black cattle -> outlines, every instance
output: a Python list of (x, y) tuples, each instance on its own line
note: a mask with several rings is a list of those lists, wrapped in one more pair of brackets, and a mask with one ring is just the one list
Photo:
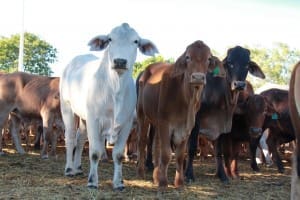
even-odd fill
[[(239, 91), (243, 90), (246, 85), (245, 80), (248, 72), (257, 77), (264, 78), (265, 75), (256, 63), (250, 60), (250, 50), (237, 46), (228, 50), (226, 58), (222, 61), (226, 72), (226, 77), (215, 77), (213, 74), (209, 73), (206, 78), (207, 82), (206, 86), (202, 94), (202, 102), (201, 107), (196, 116), (195, 125), (190, 135), (188, 147), (188, 155), (187, 166), (185, 174), (187, 180), (189, 181), (194, 180), (193, 166), (193, 162), (197, 149), (197, 138), (199, 133), (204, 135), (214, 141), (223, 133), (227, 133), (231, 131), (233, 113), (237, 102)], [(215, 151), (217, 166), (217, 175), (223, 182), (227, 182), (228, 178), (223, 174), (225, 174), (223, 166), (221, 149), (221, 145), (218, 141), (215, 145)]]

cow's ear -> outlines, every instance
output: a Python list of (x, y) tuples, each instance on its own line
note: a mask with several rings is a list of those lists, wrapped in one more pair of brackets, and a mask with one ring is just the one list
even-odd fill
[(144, 39), (140, 39), (139, 44), (139, 49), (141, 52), (142, 53), (148, 56), (153, 56), (157, 53), (159, 53), (158, 50), (154, 44), (154, 42), (153, 44), (150, 40)]
[(97, 36), (90, 40), (88, 44), (90, 47), (90, 51), (100, 51), (106, 48), (108, 45), (110, 41), (110, 38), (106, 35), (101, 35)]
[(255, 62), (251, 61), (249, 63), (249, 72), (254, 76), (264, 79), (265, 77), (264, 73), (263, 72), (260, 68)]

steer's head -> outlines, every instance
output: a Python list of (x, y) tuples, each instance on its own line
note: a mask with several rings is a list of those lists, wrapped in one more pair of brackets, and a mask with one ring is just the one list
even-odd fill
[(227, 78), (231, 85), (231, 89), (234, 90), (242, 90), (245, 88), (246, 84), (245, 80), (249, 71), (254, 76), (264, 79), (266, 77), (258, 65), (254, 62), (250, 60), (250, 52), (249, 50), (239, 46), (235, 46), (237, 47), (231, 48), (228, 50), (226, 58), (223, 61), (226, 72)]
[(178, 58), (175, 64), (175, 74), (183, 74), (187, 81), (188, 79), (190, 85), (195, 88), (202, 88), (206, 83), (206, 74), (208, 70), (209, 63), (211, 55), (210, 49), (206, 44), (201, 41), (195, 41), (195, 42), (191, 44), (187, 47), (185, 52)]
[(127, 71), (132, 72), (134, 63), (136, 59), (137, 53), (138, 48), (143, 54), (147, 55), (152, 56), (156, 53), (158, 53), (156, 46), (150, 41), (146, 39), (142, 39), (134, 29), (130, 27), (127, 23), (123, 23), (123, 24), (119, 26), (114, 28), (108, 35), (101, 35), (97, 36), (91, 40), (88, 44), (91, 51), (100, 51), (106, 48), (107, 60), (108, 64), (110, 68), (116, 70), (118, 74), (122, 74)]
[(245, 116), (246, 123), (248, 128), (248, 132), (251, 138), (255, 139), (261, 136), (264, 123), (266, 114), (267, 115), (271, 115), (270, 114), (272, 111), (264, 97), (262, 95), (258, 95), (254, 94), (249, 96), (248, 97), (243, 103), (236, 108), (236, 113), (241, 114)]

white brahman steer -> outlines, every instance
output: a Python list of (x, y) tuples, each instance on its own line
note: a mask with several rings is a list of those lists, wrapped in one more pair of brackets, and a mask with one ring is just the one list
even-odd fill
[[(99, 160), (105, 151), (105, 139), (114, 144), (112, 156), (114, 164), (113, 189), (123, 190), (124, 186), (122, 178), (122, 161), (124, 148), (131, 128), (136, 104), (136, 92), (134, 82), (132, 76), (133, 67), (137, 54), (137, 47), (143, 54), (153, 56), (158, 51), (154, 44), (148, 40), (140, 38), (136, 31), (125, 22), (122, 25), (115, 28), (107, 35), (101, 35), (94, 38), (88, 43), (91, 51), (100, 51), (106, 49), (101, 60), (93, 55), (83, 55), (75, 57), (65, 69), (61, 77), (60, 92), (62, 117), (65, 124), (66, 154), (65, 176), (71, 176), (82, 173), (81, 164), (81, 154), (85, 140), (83, 135), (87, 135), (89, 143), (89, 149), (90, 169), (87, 186), (93, 188), (98, 188), (98, 175), (97, 171)], [(78, 133), (81, 139), (76, 139), (76, 133), (77, 129), (75, 123), (78, 116), (80, 120)], [(76, 146), (76, 150), (73, 160), (73, 151)]]

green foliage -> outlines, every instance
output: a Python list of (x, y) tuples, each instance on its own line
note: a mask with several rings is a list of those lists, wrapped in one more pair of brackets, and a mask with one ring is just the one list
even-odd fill
[(141, 62), (136, 62), (134, 65), (133, 73), (133, 77), (136, 78), (140, 72), (144, 70), (147, 66), (153, 63), (160, 62), (167, 62), (171, 63), (174, 62), (174, 59), (171, 58), (171, 59), (166, 60), (160, 55), (154, 57), (150, 57), (146, 59)]
[(259, 87), (266, 83), (273, 83), (283, 85), (288, 85), (289, 83), (291, 72), (294, 66), (300, 59), (300, 51), (295, 49), (291, 49), (287, 44), (281, 43), (276, 43), (272, 48), (268, 49), (260, 47), (251, 48), (247, 47), (251, 52), (251, 59), (258, 64), (267, 77), (263, 80), (254, 78), (253, 76), (249, 78), (250, 82), (254, 85), (255, 88)]
[[(24, 71), (35, 74), (51, 76), (52, 72), (53, 73), (49, 65), (51, 63), (55, 63), (56, 59), (57, 50), (45, 41), (42, 40), (37, 36), (31, 33), (25, 33), (24, 36)], [(17, 71), (18, 67), (19, 43), (20, 37), (19, 33), (8, 38), (4, 37), (0, 37), (0, 70), (6, 72), (12, 72)]]

